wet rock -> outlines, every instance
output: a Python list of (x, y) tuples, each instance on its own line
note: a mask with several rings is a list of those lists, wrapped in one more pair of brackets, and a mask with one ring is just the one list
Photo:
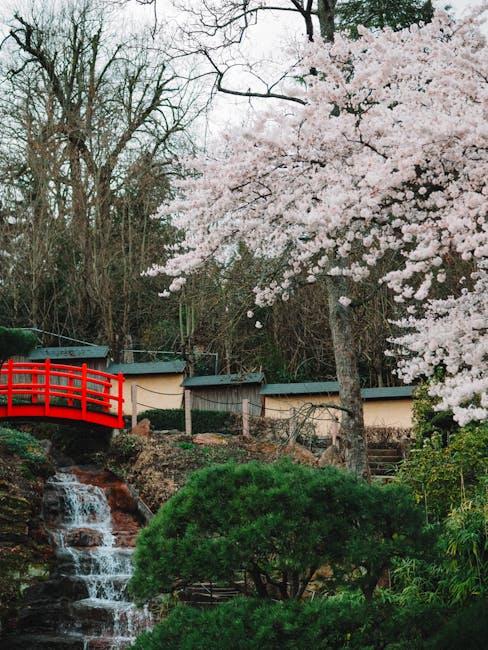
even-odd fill
[(52, 525), (58, 524), (62, 516), (63, 510), (65, 505), (63, 495), (52, 487), (48, 486), (44, 491), (43, 504), (43, 508), (44, 520), (48, 523)]
[(31, 586), (24, 593), (24, 603), (31, 606), (38, 603), (44, 603), (48, 600), (53, 601), (64, 599), (73, 600), (83, 599), (88, 597), (88, 591), (85, 583), (72, 577), (64, 576), (57, 579), (50, 579)]
[(111, 486), (106, 491), (109, 504), (112, 510), (117, 510), (128, 513), (137, 513), (138, 509), (136, 500), (132, 495), (127, 485), (120, 482), (119, 483)]
[(103, 536), (101, 532), (90, 528), (80, 528), (67, 532), (65, 535), (65, 544), (69, 546), (78, 547), (95, 547), (101, 545)]
[(118, 511), (113, 511), (112, 518), (113, 532), (115, 536), (117, 547), (134, 547), (137, 534), (138, 534), (140, 527), (132, 515)]
[(34, 650), (84, 650), (85, 647), (83, 639), (79, 637), (71, 637), (68, 635), (56, 636), (58, 635), (36, 635), (31, 634), (27, 635), (17, 635), (5, 638), (5, 650)]
[(47, 439), (43, 439), (38, 441), (40, 446), (41, 446), (44, 451), (46, 455), (50, 455), (53, 447), (52, 441)]
[(68, 621), (75, 622), (70, 614), (68, 602), (58, 601), (45, 601), (26, 606), (20, 610), (17, 623), (18, 630), (28, 630), (32, 633), (39, 632), (56, 632), (60, 625), (64, 624)]

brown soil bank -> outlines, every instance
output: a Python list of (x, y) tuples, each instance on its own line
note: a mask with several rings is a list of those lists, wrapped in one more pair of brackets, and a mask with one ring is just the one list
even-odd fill
[(180, 433), (161, 433), (155, 432), (146, 437), (122, 434), (115, 438), (107, 458), (108, 467), (121, 475), (136, 488), (140, 496), (149, 507), (154, 512), (182, 486), (191, 472), (212, 464), (232, 461), (242, 463), (257, 460), (265, 462), (272, 462), (283, 457), (289, 457), (294, 461), (317, 466), (321, 457), (299, 444), (288, 445), (268, 440), (210, 433), (191, 436)]

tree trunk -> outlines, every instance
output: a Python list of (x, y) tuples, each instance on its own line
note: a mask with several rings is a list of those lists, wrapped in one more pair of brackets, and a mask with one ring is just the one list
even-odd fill
[[(326, 276), (326, 283), (328, 295), (329, 317), (329, 322), (332, 338), (341, 406), (347, 410), (342, 413), (340, 433), (345, 446), (346, 467), (360, 477), (369, 478), (369, 469), (365, 436), (360, 380), (357, 362), (356, 342), (353, 331), (350, 307), (343, 307), (339, 302), (340, 297), (348, 295), (346, 279), (342, 276)], [(334, 41), (336, 0), (319, 0), (317, 5), (321, 36), (326, 43)]]
[(335, 23), (334, 25), (335, 15), (335, 10), (336, 0), (318, 0), (317, 9), (321, 35), (324, 41), (328, 42), (332, 42), (334, 39)]
[(337, 378), (339, 385), (339, 394), (342, 407), (347, 410), (342, 413), (340, 433), (345, 445), (346, 467), (360, 477), (368, 478), (369, 474), (364, 426), (360, 381), (357, 363), (356, 347), (352, 327), (350, 307), (344, 307), (339, 302), (340, 296), (347, 296), (347, 282), (343, 276), (327, 276), (326, 283), (328, 295), (329, 313), (329, 321), (333, 344)]

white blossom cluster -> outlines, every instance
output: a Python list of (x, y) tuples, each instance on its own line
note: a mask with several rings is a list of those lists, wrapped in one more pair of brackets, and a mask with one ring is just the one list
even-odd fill
[[(488, 48), (478, 26), (486, 9), (461, 23), (453, 22), (446, 13), (437, 12), (432, 23), (395, 32), (389, 29), (374, 33), (362, 30), (360, 39), (353, 41), (339, 34), (332, 45), (317, 44), (306, 48), (298, 75), (307, 80), (292, 91), (304, 101), (260, 116), (248, 131), (229, 134), (217, 156), (192, 160), (193, 175), (180, 183), (181, 198), (164, 210), (164, 216), (173, 215), (175, 225), (184, 233), (182, 242), (173, 248), (170, 261), (149, 271), (174, 276), (170, 291), (180, 289), (187, 275), (212, 258), (225, 265), (236, 253), (236, 244), (241, 241), (257, 256), (281, 262), (282, 274), (255, 288), (257, 305), (271, 304), (279, 295), (286, 300), (298, 275), (313, 283), (320, 274), (346, 274), (356, 281), (364, 281), (383, 256), (395, 257), (395, 269), (382, 278), (395, 292), (397, 302), (407, 302), (413, 315), (404, 323), (409, 333), (397, 341), (404, 354), (399, 371), (405, 382), (432, 375), (437, 366), (445, 368), (445, 380), (434, 385), (442, 406), (452, 408), (459, 421), (488, 417), (488, 339), (486, 329), (488, 318), (488, 201)], [(448, 300), (431, 300), (432, 288), (445, 282), (453, 257), (467, 262), (475, 275)], [(351, 301), (344, 295), (339, 302), (346, 308)]]

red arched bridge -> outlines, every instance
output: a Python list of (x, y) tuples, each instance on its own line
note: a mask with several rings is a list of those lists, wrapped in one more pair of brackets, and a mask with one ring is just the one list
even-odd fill
[(116, 375), (93, 369), (84, 364), (80, 367), (53, 363), (49, 359), (41, 363), (7, 361), (0, 370), (0, 419), (58, 419), (87, 422), (113, 428), (124, 428), (123, 412), (123, 388), (124, 376), (120, 373)]

